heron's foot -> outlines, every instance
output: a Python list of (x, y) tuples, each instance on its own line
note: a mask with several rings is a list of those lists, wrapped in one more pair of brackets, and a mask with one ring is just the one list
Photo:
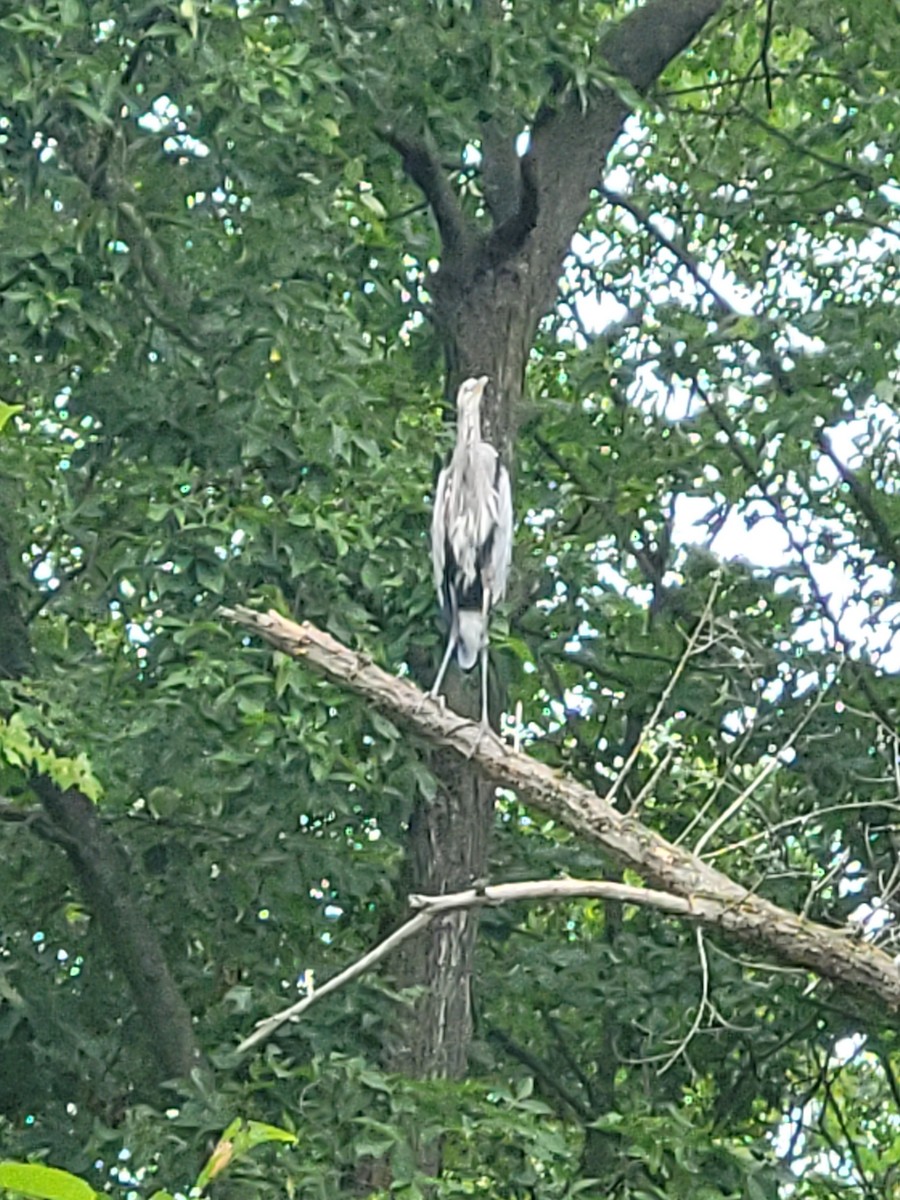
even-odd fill
[(466, 718), (461, 718), (458, 724), (455, 725), (447, 731), (448, 737), (453, 737), (458, 733), (465, 729), (469, 728), (471, 722)]
[(471, 760), (478, 752), (485, 739), (496, 735), (486, 719), (483, 718), (479, 723), (478, 728), (478, 732), (473, 743), (465, 755), (466, 759)]
[(417, 716), (426, 706), (429, 702), (436, 702), (442, 711), (446, 706), (446, 700), (444, 696), (433, 689), (421, 694), (414, 711)]

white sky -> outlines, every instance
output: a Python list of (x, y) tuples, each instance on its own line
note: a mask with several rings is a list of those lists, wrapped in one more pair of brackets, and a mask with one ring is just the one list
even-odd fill
[[(715, 505), (707, 498), (683, 495), (676, 499), (673, 541), (678, 545), (702, 545), (724, 559), (740, 559), (760, 568), (776, 569), (797, 561), (789, 541), (802, 548), (808, 568), (846, 640), (885, 670), (900, 672), (900, 635), (891, 641), (891, 632), (900, 629), (900, 604), (882, 604), (892, 587), (892, 572), (869, 564), (861, 585), (849, 566), (847, 551), (837, 550), (826, 563), (814, 561), (815, 544), (829, 530), (800, 511), (791, 522), (790, 536), (766, 500), (752, 498), (734, 507), (712, 541), (703, 523)], [(842, 463), (853, 471), (863, 466), (875, 436), (894, 441), (900, 490), (900, 415), (890, 403), (873, 395), (855, 416), (830, 427), (831, 446)], [(638, 369), (637, 403), (677, 421), (698, 412), (701, 402), (693, 398), (687, 385), (674, 382), (663, 391), (652, 363)], [(596, 335), (625, 318), (627, 311), (611, 294), (600, 291), (593, 295), (581, 293), (570, 298), (585, 329)], [(703, 295), (697, 282), (681, 266), (670, 275), (660, 271), (657, 285), (650, 266), (644, 285), (652, 302), (670, 303), (674, 300), (694, 308)], [(900, 255), (900, 219), (893, 235), (877, 229), (854, 245), (855, 287), (869, 264), (873, 273), (889, 254)], [(699, 264), (705, 278), (739, 315), (754, 316), (760, 299), (721, 266)], [(578, 235), (572, 245), (576, 261), (601, 263), (611, 251), (612, 240), (597, 232), (589, 238)], [(785, 326), (782, 352), (794, 355), (822, 352), (826, 347)], [(813, 303), (812, 289), (800, 276), (786, 271), (781, 282), (782, 293)], [(818, 647), (834, 644), (833, 632), (824, 621), (805, 627), (803, 639)], [(612, 168), (606, 180), (607, 189), (628, 195), (630, 178), (624, 166)], [(819, 459), (817, 475), (824, 487), (837, 482), (837, 468), (825, 458)], [(656, 226), (669, 240), (677, 240), (680, 232), (668, 218), (654, 218)], [(900, 187), (885, 190), (887, 198), (900, 205)], [(626, 228), (634, 223), (629, 214), (619, 211), (615, 217)], [(840, 244), (833, 240), (821, 252), (834, 257)], [(777, 495), (783, 501), (787, 492), (782, 486)], [(573, 288), (579, 286), (578, 278), (572, 277)]]

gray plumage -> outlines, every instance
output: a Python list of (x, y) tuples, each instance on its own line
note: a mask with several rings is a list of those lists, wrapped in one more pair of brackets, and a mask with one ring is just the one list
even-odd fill
[(432, 523), (432, 557), (435, 585), (450, 625), (447, 648), (430, 695), (436, 696), (454, 650), (461, 669), (469, 670), (480, 656), (482, 671), (482, 724), (487, 726), (487, 657), (489, 612), (505, 594), (512, 552), (513, 516), (509, 475), (495, 448), (481, 437), (480, 405), (488, 380), (487, 376), (464, 380), (457, 395), (458, 419), (456, 445), (449, 461), (438, 477)]

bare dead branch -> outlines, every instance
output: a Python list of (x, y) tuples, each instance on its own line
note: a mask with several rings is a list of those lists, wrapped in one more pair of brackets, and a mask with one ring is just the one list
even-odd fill
[[(704, 609), (692, 633), (681, 657), (659, 699), (651, 716), (634, 745), (627, 759), (605, 797), (606, 803), (612, 803), (638, 757), (650, 733), (655, 727), (686, 665), (696, 651), (700, 635), (711, 615), (719, 585), (719, 579), (716, 575)], [(639, 799), (643, 800), (643, 793)]]
[(432, 914), (420, 913), (408, 921), (357, 961), (321, 986), (312, 990), (303, 999), (258, 1023), (256, 1029), (238, 1045), (237, 1052), (242, 1053), (267, 1039), (288, 1021), (295, 1021), (311, 1006), (369, 970), (399, 946), (424, 930), (432, 920)]
[(701, 969), (702, 986), (701, 995), (696, 1014), (688, 1031), (676, 1047), (665, 1059), (662, 1066), (658, 1068), (657, 1075), (664, 1075), (686, 1051), (689, 1045), (699, 1030), (709, 1007), (709, 994), (710, 988), (709, 969), (702, 929), (698, 928), (695, 933)]
[(493, 734), (428, 700), (409, 680), (394, 677), (307, 622), (300, 626), (273, 611), (263, 614), (243, 607), (219, 610), (223, 617), (258, 635), (283, 652), (302, 661), (334, 683), (352, 689), (366, 701), (436, 744), (469, 758), (488, 781), (516, 791), (522, 802), (536, 807), (598, 845), (620, 864), (637, 871), (650, 885), (666, 894), (667, 912), (692, 917), (743, 942), (766, 947), (771, 955), (793, 966), (806, 968), (842, 986), (863, 990), (870, 999), (878, 998), (891, 1013), (900, 1010), (900, 971), (889, 955), (845, 930), (821, 926), (761, 898), (684, 849), (676, 847), (632, 817), (622, 814), (588, 787), (508, 747)]
[(671, 914), (686, 917), (694, 916), (691, 902), (665, 893), (611, 882), (563, 878), (556, 880), (517, 882), (433, 896), (414, 894), (409, 897), (410, 907), (420, 911), (354, 963), (289, 1007), (259, 1022), (254, 1032), (239, 1044), (237, 1052), (243, 1052), (268, 1038), (284, 1024), (296, 1020), (313, 1005), (368, 971), (402, 944), (419, 934), (433, 920), (443, 914), (469, 908), (528, 900), (553, 900), (575, 898), (597, 898), (654, 907)]
[(775, 772), (782, 763), (784, 753), (792, 748), (801, 733), (818, 709), (827, 690), (820, 691), (798, 724), (790, 733), (781, 747), (772, 756), (760, 772), (751, 782), (711, 824), (698, 839), (694, 847), (694, 853), (700, 855), (703, 849), (723, 825), (727, 823), (771, 774)]

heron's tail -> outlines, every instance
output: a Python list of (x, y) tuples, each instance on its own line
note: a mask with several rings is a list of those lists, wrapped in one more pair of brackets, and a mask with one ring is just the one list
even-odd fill
[(469, 670), (474, 666), (487, 639), (487, 620), (481, 610), (463, 609), (458, 612), (458, 636), (456, 654), (460, 669)]

